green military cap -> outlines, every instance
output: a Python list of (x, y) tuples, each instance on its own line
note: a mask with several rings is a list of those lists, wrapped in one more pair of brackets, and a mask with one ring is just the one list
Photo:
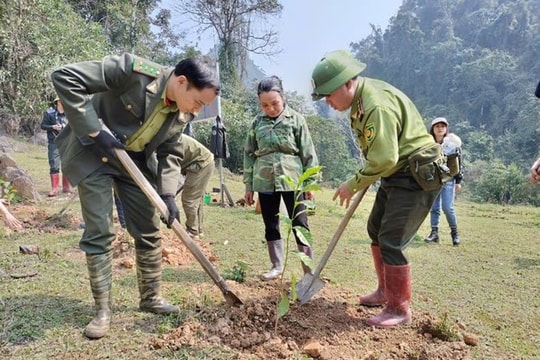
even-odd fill
[(354, 58), (352, 54), (344, 50), (336, 50), (325, 54), (325, 55), (314, 68), (312, 75), (312, 85), (313, 89), (312, 96), (313, 101), (321, 99), (329, 95), (334, 91), (359, 74), (366, 68), (366, 64), (358, 61)]

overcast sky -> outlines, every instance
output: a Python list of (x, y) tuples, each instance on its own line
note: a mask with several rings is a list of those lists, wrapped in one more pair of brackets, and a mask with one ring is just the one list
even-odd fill
[[(314, 66), (326, 52), (338, 49), (349, 49), (350, 42), (357, 42), (371, 33), (371, 24), (386, 28), (391, 17), (396, 15), (403, 0), (282, 0), (283, 10), (280, 18), (276, 21), (275, 28), (279, 35), (279, 47), (283, 50), (280, 54), (271, 59), (260, 56), (249, 55), (255, 63), (268, 75), (276, 75), (282, 78), (285, 91), (296, 91), (302, 95), (309, 96), (311, 92), (311, 73)], [(198, 44), (204, 52), (212, 47), (213, 39), (204, 39)]]

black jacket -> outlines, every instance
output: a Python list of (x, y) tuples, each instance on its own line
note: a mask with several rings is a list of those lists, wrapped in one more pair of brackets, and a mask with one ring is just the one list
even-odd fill
[(56, 109), (52, 108), (44, 112), (43, 118), (41, 124), (41, 129), (46, 130), (47, 134), (48, 142), (51, 144), (59, 133), (59, 131), (53, 129), (53, 125), (61, 124), (63, 129), (67, 123), (66, 119), (65, 114), (60, 114)]

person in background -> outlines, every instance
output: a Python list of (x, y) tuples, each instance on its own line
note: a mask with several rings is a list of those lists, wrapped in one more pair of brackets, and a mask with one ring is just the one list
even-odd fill
[[(155, 207), (115, 156), (115, 149), (125, 149), (135, 164), (157, 191), (166, 205), (169, 215), (161, 219), (169, 227), (181, 216), (174, 199), (181, 171), (180, 163), (182, 156), (175, 153), (183, 129), (206, 104), (210, 104), (218, 95), (220, 87), (214, 66), (201, 59), (186, 58), (173, 67), (165, 67), (129, 53), (110, 55), (100, 60), (68, 64), (54, 71), (51, 76), (56, 92), (63, 103), (69, 123), (56, 139), (62, 160), (62, 169), (78, 188), (83, 218), (86, 225), (79, 246), (85, 252), (92, 292), (97, 310), (96, 315), (86, 327), (84, 333), (88, 338), (95, 339), (106, 336), (111, 322), (112, 243), (116, 236), (113, 221), (113, 188), (123, 206), (128, 233), (133, 237), (135, 245), (137, 280), (140, 297), (139, 307), (141, 311), (163, 314), (177, 313), (180, 308), (169, 303), (161, 296), (162, 262), (162, 248), (159, 217)], [(148, 160), (156, 158), (155, 174), (149, 169)]]
[[(303, 172), (310, 168), (318, 166), (318, 159), (305, 118), (286, 104), (281, 80), (276, 76), (270, 76), (261, 80), (257, 87), (257, 93), (262, 112), (255, 117), (247, 134), (244, 147), (244, 176), (245, 192), (244, 199), (247, 205), (254, 205), (254, 192), (258, 192), (259, 199), (265, 230), (265, 237), (272, 266), (269, 272), (262, 274), (261, 279), (266, 281), (280, 277), (283, 271), (284, 263), (284, 241), (280, 232), (279, 212), (281, 199), (283, 199), (293, 226), (300, 226), (309, 230), (307, 215), (303, 203), (295, 207), (295, 201), (314, 200), (314, 195), (313, 191), (307, 191), (295, 199), (294, 191), (280, 175), (288, 175), (296, 183)], [(312, 260), (313, 256), (312, 249), (302, 242), (294, 229), (298, 251), (303, 253)], [(307, 273), (311, 272), (311, 268), (302, 262), (303, 272)], [(311, 183), (317, 179), (309, 179)]]
[[(61, 163), (60, 154), (54, 141), (57, 136), (67, 124), (67, 120), (64, 111), (62, 102), (57, 96), (53, 101), (53, 107), (45, 111), (41, 123), (41, 129), (46, 130), (47, 132), (48, 148), (48, 158), (51, 183), (52, 188), (48, 195), (50, 197), (57, 196), (59, 192), (60, 180), (60, 171)], [(71, 193), (71, 187), (67, 176), (63, 175), (62, 178), (63, 193)]]
[[(532, 183), (536, 184), (540, 184), (540, 157), (538, 157), (538, 158), (532, 165), (530, 169), (530, 173), (529, 178)], [(540, 82), (539, 82), (536, 89), (535, 94), (536, 98), (540, 98)]]
[(534, 184), (540, 184), (540, 156), (532, 165), (530, 169), (530, 173), (529, 177), (530, 181)]
[(333, 198), (339, 198), (340, 205), (349, 206), (351, 198), (359, 191), (366, 188), (379, 179), (380, 183), (368, 221), (367, 229), (371, 242), (371, 251), (378, 280), (378, 287), (374, 293), (360, 297), (360, 304), (367, 306), (386, 306), (381, 313), (366, 320), (369, 326), (390, 327), (411, 322), (412, 316), (410, 308), (411, 296), (411, 267), (404, 252), (427, 215), (434, 200), (441, 188), (436, 182), (433, 190), (425, 190), (414, 178), (407, 159), (414, 153), (426, 151), (434, 162), (443, 161), (442, 151), (429, 134), (423, 124), (422, 118), (412, 101), (402, 92), (388, 83), (379, 80), (358, 76), (367, 67), (345, 50), (337, 50), (325, 54), (312, 71), (313, 101), (323, 99), (336, 111), (350, 110), (351, 127), (355, 132), (365, 160), (365, 165), (351, 178), (338, 187)]
[(8, 205), (8, 203), (7, 199), (1, 198), (0, 201), (0, 212), (3, 216), (5, 225), (9, 228), (13, 230), (21, 230), (23, 227), (21, 222), (13, 215), (11, 213), (6, 206)]
[(453, 177), (454, 178), (444, 184), (439, 194), (434, 201), (430, 213), (431, 233), (423, 240), (428, 243), (439, 243), (439, 235), (438, 233), (441, 207), (445, 215), (451, 231), (452, 242), (454, 246), (459, 246), (461, 241), (458, 232), (457, 216), (454, 207), (455, 194), (461, 191), (461, 182), (463, 178), (461, 150), (462, 143), (460, 138), (456, 135), (450, 132), (449, 125), (447, 119), (443, 117), (439, 117), (432, 120), (430, 128), (430, 133), (437, 143), (441, 144), (446, 156), (457, 155), (460, 169), (459, 173)]
[(184, 156), (180, 163), (182, 169), (183, 181), (176, 192), (176, 196), (180, 196), (186, 219), (185, 224), (187, 232), (193, 240), (200, 240), (204, 235), (202, 231), (203, 217), (203, 197), (206, 192), (206, 188), (214, 169), (214, 156), (207, 148), (195, 139), (183, 133), (179, 145)]

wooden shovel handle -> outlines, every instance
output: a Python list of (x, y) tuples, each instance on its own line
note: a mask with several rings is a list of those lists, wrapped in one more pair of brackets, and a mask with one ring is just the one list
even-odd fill
[(327, 262), (339, 240), (350, 220), (364, 196), (368, 188), (366, 187), (358, 193), (348, 208), (345, 215), (341, 221), (333, 237), (320, 261), (317, 266), (313, 274), (314, 278), (318, 278), (322, 270), (325, 266)]
[[(176, 234), (201, 265), (205, 271), (220, 289), (228, 301), (234, 304), (242, 303), (235, 294), (229, 289), (224, 280), (219, 274), (213, 265), (203, 253), (195, 242), (191, 240), (188, 233), (181, 225), (178, 220), (175, 219), (171, 227)], [(114, 149), (115, 154), (132, 178), (146, 195), (151, 202), (164, 217), (168, 219), (169, 213), (166, 205), (153, 187), (144, 176), (134, 163), (125, 150), (121, 149)]]

